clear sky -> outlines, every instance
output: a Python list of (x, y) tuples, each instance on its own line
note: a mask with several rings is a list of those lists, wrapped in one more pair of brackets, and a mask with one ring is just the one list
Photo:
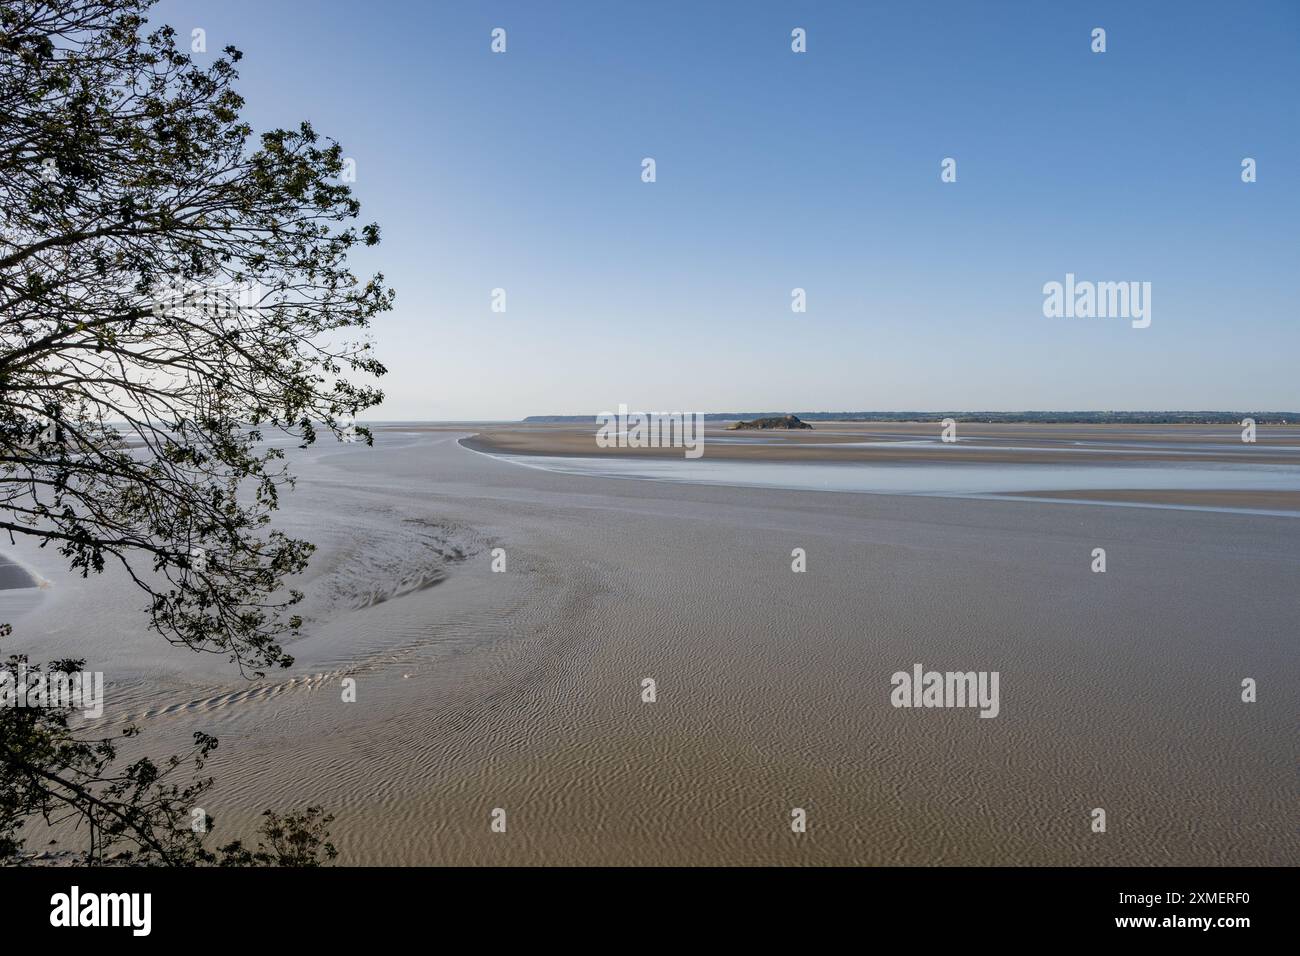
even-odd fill
[[(621, 404), (651, 410), (1300, 409), (1300, 3), (1093, 2), (695, 2), (352, 0), (163, 0), (154, 15), (182, 32), (205, 28), (210, 52), (232, 42), (243, 50), (240, 87), (257, 128), (311, 121), (355, 159), (364, 217), (382, 223), (384, 243), (356, 261), (363, 271), (382, 269), (397, 292), (397, 308), (375, 327), (388, 401), (367, 419), (487, 419), (596, 412)], [(1042, 286), (1069, 273), (1082, 280), (1151, 282), (1151, 327), (1134, 330), (1125, 319), (1044, 318)], [(808, 53), (791, 52), (792, 28), (806, 28)], [(792, 288), (807, 289), (807, 313), (791, 312)], [(940, 182), (943, 158), (957, 159), (957, 182)], [(494, 27), (507, 30), (507, 53), (490, 52)], [(1256, 159), (1258, 182), (1241, 182), (1242, 158)], [(641, 182), (642, 158), (656, 159), (657, 182)], [(1106, 53), (1091, 52), (1092, 28), (1106, 29)], [(491, 312), (491, 290), (505, 288), (507, 312)]]

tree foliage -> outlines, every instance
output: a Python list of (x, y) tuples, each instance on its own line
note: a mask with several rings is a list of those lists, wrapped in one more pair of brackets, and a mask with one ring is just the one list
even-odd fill
[[(138, 728), (129, 725), (118, 737), (93, 737), (72, 730), (69, 707), (49, 704), (38, 707), (0, 707), (0, 863), (20, 861), (25, 848), (22, 830), (27, 821), (37, 817), (50, 827), (68, 826), (84, 835), (86, 849), (76, 855), (75, 862), (88, 864), (266, 866), (319, 866), (338, 857), (327, 830), (334, 818), (318, 806), (284, 814), (266, 810), (255, 849), (237, 839), (213, 850), (205, 845), (216, 819), (204, 811), (196, 828), (194, 811), (215, 780), (202, 774), (207, 756), (219, 746), (215, 737), (196, 731), (190, 751), (157, 762), (145, 756), (126, 763), (119, 759), (121, 742), (138, 736)], [(41, 670), (17, 654), (0, 663), (0, 675), (32, 680)], [(83, 660), (54, 661), (45, 670), (70, 674), (82, 670)], [(0, 624), (0, 636), (9, 636), (9, 626)]]
[(0, 529), (52, 543), (84, 575), (117, 559), (146, 593), (153, 626), (175, 643), (223, 654), (252, 671), (292, 663), (278, 640), (300, 623), (282, 611), (301, 597), (283, 582), (304, 567), (312, 546), (267, 528), (281, 489), (290, 481), (281, 450), (263, 442), (269, 428), (311, 443), (321, 425), (344, 437), (370, 438), (350, 418), (381, 399), (378, 390), (348, 378), (383, 374), (363, 330), (393, 300), (380, 275), (363, 282), (348, 268), (349, 251), (379, 241), (377, 225), (355, 226), (360, 207), (342, 177), (345, 158), (336, 142), (322, 140), (308, 124), (254, 136), (233, 86), (240, 54), (233, 46), (204, 66), (179, 49), (170, 26), (144, 33), (148, 0), (4, 0), (0, 16)]
[[(292, 483), (281, 449), (266, 440), (281, 432), (306, 445), (321, 432), (348, 440), (372, 438), (351, 420), (383, 397), (368, 381), (385, 370), (372, 354), (366, 329), (393, 301), (382, 275), (360, 280), (348, 266), (351, 252), (380, 241), (376, 224), (360, 225), (341, 148), (306, 125), (254, 135), (235, 87), (240, 52), (232, 46), (213, 57), (182, 51), (172, 28), (147, 23), (152, 0), (0, 0), (0, 530), (54, 547), (83, 577), (116, 561), (143, 591), (151, 626), (172, 643), (225, 655), (247, 676), (293, 663), (281, 644), (301, 623), (289, 610), (302, 598), (286, 581), (304, 568), (313, 547), (269, 527), (281, 491)], [(0, 861), (20, 852), (23, 821), (36, 818), (85, 827), (90, 862), (102, 862), (110, 851), (141, 863), (311, 866), (335, 857), (321, 807), (282, 816), (269, 811), (255, 850), (237, 841), (212, 852), (189, 826), (191, 807), (213, 784), (200, 774), (217, 740), (197, 733), (191, 751), (162, 761), (120, 759), (122, 739), (90, 737), (59, 707), (0, 708)], [(47, 671), (76, 670), (81, 661), (56, 661)], [(0, 670), (32, 665), (13, 656)]]

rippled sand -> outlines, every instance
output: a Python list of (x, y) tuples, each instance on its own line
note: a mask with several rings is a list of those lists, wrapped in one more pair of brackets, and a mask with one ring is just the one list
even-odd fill
[[(373, 447), (312, 453), (284, 516), (290, 529), (322, 544), (306, 585), (309, 634), (291, 648), (300, 662), (288, 675), (249, 687), (221, 664), (157, 645), (130, 611), (139, 601), (112, 579), (81, 584), (29, 559), (53, 584), (49, 600), (18, 623), (14, 640), (47, 650), (95, 643), (111, 685), (105, 720), (138, 719), (149, 748), (177, 747), (197, 728), (220, 736), (210, 811), (226, 835), (245, 831), (262, 808), (322, 803), (338, 817), (332, 830), (345, 863), (460, 864), (1295, 864), (1298, 845), (1293, 823), (1299, 542), (1293, 518), (1004, 500), (962, 500), (621, 481), (524, 469), (459, 447), (460, 432), (385, 432)], [(969, 710), (900, 710), (889, 706), (890, 675), (917, 662), (938, 670), (999, 670), (1002, 713), (990, 721)], [(76, 625), (90, 607), (105, 608), (93, 636)], [(1241, 678), (1259, 680), (1259, 703), (1240, 702)], [(1091, 808), (1107, 809), (1108, 833), (1089, 832)], [(1090, 573), (1092, 548), (1107, 548), (1108, 573)], [(793, 807), (807, 809), (808, 833), (790, 832)], [(807, 549), (808, 573), (791, 573), (792, 548)], [(357, 679), (357, 703), (339, 700), (343, 676)], [(640, 682), (657, 680), (658, 702), (641, 703)], [(507, 833), (490, 832), (492, 809), (506, 809)], [(507, 572), (490, 571), (495, 547), (505, 549)]]

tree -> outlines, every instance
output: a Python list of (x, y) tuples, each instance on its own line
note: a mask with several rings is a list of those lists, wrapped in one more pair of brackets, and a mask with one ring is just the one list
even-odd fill
[[(83, 855), (85, 863), (103, 863), (110, 853), (127, 852), (138, 862), (171, 865), (198, 864), (207, 858), (201, 835), (188, 824), (195, 801), (213, 785), (210, 776), (179, 783), (172, 781), (184, 764), (192, 759), (196, 773), (202, 770), (205, 758), (218, 744), (213, 737), (196, 733), (192, 753), (171, 756), (160, 765), (146, 757), (118, 767), (118, 742), (110, 738), (89, 738), (72, 732), (68, 707), (51, 705), (36, 707), (0, 706), (0, 862), (16, 859), (24, 848), (19, 831), (27, 819), (38, 816), (48, 824), (72, 823), (86, 831), (87, 849)], [(31, 666), (22, 656), (12, 656), (0, 665), (0, 677), (31, 679), (39, 676), (40, 668)], [(70, 674), (82, 668), (81, 660), (52, 662), (47, 671)], [(128, 726), (122, 737), (135, 737), (137, 730)]]
[[(301, 624), (289, 611), (302, 597), (286, 580), (304, 568), (313, 547), (269, 527), (281, 490), (293, 483), (280, 450), (263, 442), (271, 429), (310, 445), (321, 430), (344, 440), (373, 440), (352, 418), (383, 398), (375, 387), (355, 380), (384, 374), (366, 334), (371, 319), (393, 304), (381, 274), (362, 282), (349, 268), (349, 253), (380, 241), (376, 224), (358, 226), (359, 205), (342, 177), (346, 162), (339, 145), (304, 125), (254, 136), (234, 87), (239, 51), (231, 46), (204, 66), (179, 48), (170, 26), (145, 32), (149, 0), (0, 0), (0, 530), (54, 547), (83, 577), (117, 561), (145, 594), (150, 624), (167, 640), (199, 651), (225, 654), (244, 675), (292, 664), (280, 643)], [(198, 771), (216, 741), (200, 734), (190, 755), (118, 766), (114, 741), (83, 738), (58, 709), (0, 710), (0, 855), (17, 851), (17, 823), (27, 815), (66, 812), (88, 823), (92, 858), (125, 841), (140, 858), (155, 862), (214, 862), (177, 816), (209, 782), (172, 783), (172, 776), (192, 758)], [(305, 861), (325, 852), (323, 810), (268, 820), (270, 848), (231, 844), (228, 862)]]
[[(87, 834), (87, 848), (76, 861), (91, 864), (265, 866), (314, 867), (337, 858), (337, 850), (329, 840), (328, 826), (334, 818), (317, 805), (283, 815), (265, 810), (257, 849), (249, 849), (238, 839), (212, 851), (204, 843), (216, 820), (205, 813), (200, 827), (193, 826), (195, 803), (214, 786), (212, 777), (179, 778), (179, 772), (191, 761), (197, 774), (219, 742), (208, 734), (195, 733), (191, 751), (156, 762), (146, 756), (120, 766), (117, 740), (110, 738), (87, 738), (71, 730), (66, 706), (0, 707), (0, 864), (19, 859), (24, 846), (19, 832), (27, 818), (40, 817), (48, 824), (72, 823)], [(19, 655), (0, 663), (0, 676), (18, 674), (27, 661)], [(52, 662), (48, 671), (72, 674), (83, 666), (82, 660)], [(123, 740), (138, 735), (135, 726), (122, 731)]]
[(255, 850), (246, 849), (238, 839), (220, 849), (220, 855), (214, 861), (223, 866), (278, 866), (317, 867), (338, 857), (337, 849), (329, 841), (328, 825), (335, 819), (319, 806), (309, 806), (303, 811), (282, 816), (271, 810), (264, 811), (262, 827), (258, 830), (262, 837)]
[(338, 143), (320, 140), (310, 125), (264, 133), (255, 144), (232, 84), (240, 54), (233, 46), (204, 68), (178, 49), (170, 26), (142, 35), (149, 0), (7, 0), (0, 9), (0, 424), (0, 529), (54, 545), (85, 575), (116, 559), (146, 593), (153, 626), (174, 643), (225, 654), (243, 670), (290, 665), (278, 639), (300, 623), (282, 612), (301, 596), (284, 588), (285, 578), (303, 569), (312, 546), (266, 529), (281, 488), (291, 481), (280, 450), (261, 443), (268, 427), (311, 443), (322, 425), (345, 439), (372, 438), (350, 420), (383, 396), (344, 377), (384, 373), (362, 331), (393, 302), (380, 274), (363, 283), (349, 270), (348, 252), (379, 241), (378, 226), (354, 227), (360, 207), (341, 177), (345, 161)]

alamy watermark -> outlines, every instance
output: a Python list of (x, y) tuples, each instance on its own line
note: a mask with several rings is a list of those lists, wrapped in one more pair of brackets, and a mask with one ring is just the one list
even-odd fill
[(1151, 325), (1151, 283), (1132, 281), (1108, 282), (1076, 281), (1074, 273), (1066, 273), (1065, 282), (1049, 281), (1041, 288), (1044, 296), (1043, 315), (1049, 318), (1114, 318), (1131, 319), (1132, 328), (1143, 329)]
[(83, 892), (74, 884), (67, 893), (57, 893), (50, 897), (51, 912), (49, 918), (50, 926), (58, 928), (94, 927), (125, 927), (131, 929), (134, 937), (150, 936), (152, 899), (151, 892), (128, 892), (116, 893), (104, 892)]
[(102, 672), (29, 671), (27, 664), (19, 662), (15, 668), (0, 668), (0, 707), (23, 707), (80, 710), (87, 719), (98, 718), (103, 715), (103, 692), (104, 676)]
[(273, 290), (258, 283), (215, 283), (209, 284), (177, 282), (156, 287), (149, 298), (149, 306), (155, 317), (162, 318), (175, 311), (183, 311), (213, 318), (227, 318), (242, 315), (260, 318), (262, 310), (281, 304), (284, 295), (273, 296)]
[(629, 412), (627, 404), (619, 404), (617, 412), (602, 412), (595, 417), (599, 426), (596, 437), (597, 446), (603, 448), (682, 447), (687, 459), (701, 458), (704, 451), (704, 414), (675, 412)]
[(1000, 712), (999, 686), (1000, 672), (975, 671), (953, 672), (925, 671), (920, 663), (915, 663), (911, 672), (897, 671), (891, 677), (890, 703), (896, 708), (979, 707), (981, 718), (995, 718)]

